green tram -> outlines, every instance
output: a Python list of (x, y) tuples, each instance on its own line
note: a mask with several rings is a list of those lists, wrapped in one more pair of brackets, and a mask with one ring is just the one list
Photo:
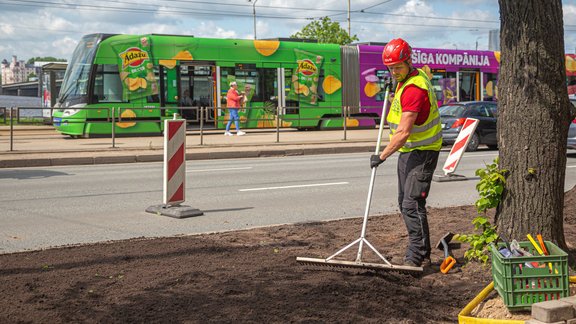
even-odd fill
[[(223, 128), (228, 119), (226, 107), (226, 95), (231, 81), (237, 81), (239, 90), (246, 93), (245, 107), (240, 114), (241, 128), (290, 127), (301, 129), (343, 127), (342, 108), (343, 104), (342, 55), (346, 48), (333, 44), (321, 44), (290, 40), (253, 40), (196, 38), (192, 36), (160, 35), (129, 35), (91, 34), (83, 37), (74, 52), (67, 69), (53, 116), (53, 123), (58, 131), (72, 137), (86, 137), (111, 134), (135, 136), (161, 134), (163, 130), (162, 120), (172, 118), (176, 112), (192, 123), (200, 123), (197, 107), (204, 107), (206, 112), (201, 118), (206, 127)], [(114, 114), (114, 130), (110, 122)], [(358, 105), (357, 96), (351, 100)]]

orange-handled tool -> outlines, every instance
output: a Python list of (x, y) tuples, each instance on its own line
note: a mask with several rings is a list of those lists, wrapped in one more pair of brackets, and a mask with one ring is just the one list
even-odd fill
[(451, 268), (456, 264), (456, 260), (451, 256), (449, 256), (445, 258), (441, 264), (440, 267), (441, 272), (444, 274), (448, 273)]
[(537, 234), (537, 239), (544, 254), (545, 255), (549, 255), (549, 251), (548, 253), (545, 243), (546, 242), (544, 242), (541, 234)]
[(456, 263), (456, 259), (451, 256), (450, 257), (449, 248), (449, 243), (455, 234), (449, 232), (443, 236), (439, 241), (436, 246), (436, 248), (437, 248), (444, 251), (444, 255), (445, 257), (443, 261), (440, 266), (440, 270), (443, 274), (447, 274), (453, 267)]

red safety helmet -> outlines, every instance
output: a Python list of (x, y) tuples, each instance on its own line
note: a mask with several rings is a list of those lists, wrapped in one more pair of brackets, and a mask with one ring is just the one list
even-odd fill
[(382, 56), (382, 60), (385, 65), (393, 65), (411, 59), (411, 48), (409, 44), (401, 38), (396, 38), (398, 39), (394, 39), (387, 43), (383, 50)]

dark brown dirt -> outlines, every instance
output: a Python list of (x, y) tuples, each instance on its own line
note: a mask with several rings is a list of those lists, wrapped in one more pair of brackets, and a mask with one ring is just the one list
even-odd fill
[[(0, 255), (0, 323), (194, 323), (217, 322), (274, 323), (298, 322), (313, 323), (455, 323), (459, 312), (491, 281), (490, 269), (475, 263), (453, 269), (447, 276), (438, 271), (444, 252), (433, 250), (433, 266), (420, 276), (391, 272), (304, 266), (296, 262), (297, 256), (325, 258), (359, 237), (362, 219), (358, 218), (323, 223), (286, 225), (224, 233), (182, 237), (132, 240), (52, 249), (40, 251)], [(401, 261), (407, 238), (403, 222), (398, 214), (370, 217), (367, 239), (395, 264)], [(477, 215), (473, 206), (428, 210), (433, 246), (445, 232), (470, 233), (474, 230), (470, 221)], [(565, 214), (565, 233), (572, 255), (576, 255), (576, 188), (566, 193)], [(453, 251), (461, 265), (466, 246), (462, 245)], [(354, 261), (357, 246), (342, 257)], [(371, 253), (365, 252), (364, 261), (377, 261)]]

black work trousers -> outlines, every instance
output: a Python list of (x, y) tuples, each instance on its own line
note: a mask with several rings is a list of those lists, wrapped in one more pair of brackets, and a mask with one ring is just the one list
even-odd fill
[(430, 257), (431, 249), (428, 223), (427, 218), (426, 203), (432, 180), (433, 174), (437, 165), (439, 155), (439, 151), (423, 150), (417, 150), (409, 152), (400, 153), (397, 169), (398, 177), (398, 199), (400, 210), (403, 216), (409, 237), (405, 258), (419, 264), (426, 258)]

